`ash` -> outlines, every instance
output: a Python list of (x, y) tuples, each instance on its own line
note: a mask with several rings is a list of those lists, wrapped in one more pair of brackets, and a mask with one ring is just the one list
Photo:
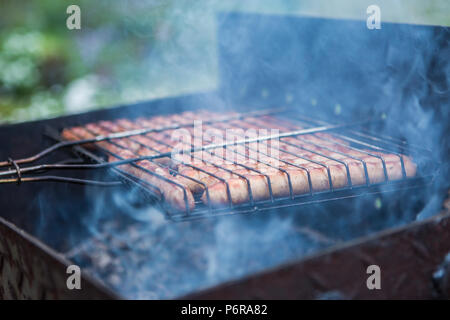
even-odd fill
[(185, 222), (174, 222), (166, 220), (156, 209), (150, 209), (140, 216), (146, 220), (123, 221), (119, 219), (102, 224), (96, 235), (69, 251), (66, 256), (81, 267), (83, 271), (101, 280), (106, 285), (128, 299), (167, 299), (174, 298), (227, 281), (232, 280), (296, 259), (324, 248), (332, 244), (329, 240), (317, 235), (313, 231), (297, 226), (290, 218), (276, 214), (268, 214), (256, 216), (234, 216)]

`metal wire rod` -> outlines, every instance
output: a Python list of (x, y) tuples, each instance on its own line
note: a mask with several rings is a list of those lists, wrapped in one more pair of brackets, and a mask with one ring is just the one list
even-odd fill
[(62, 182), (78, 184), (99, 186), (106, 187), (112, 187), (122, 185), (124, 184), (120, 181), (101, 181), (82, 179), (68, 177), (54, 176), (40, 176), (36, 177), (21, 177), (5, 179), (0, 179), (0, 183), (15, 183), (19, 184), (23, 182), (40, 182), (45, 181)]
[[(173, 130), (185, 127), (188, 127), (194, 125), (192, 123), (182, 125), (178, 124), (156, 128), (146, 128), (115, 133), (107, 135), (100, 135), (90, 139), (85, 139), (73, 141), (61, 141), (34, 155), (26, 158), (15, 160), (15, 163), (20, 164), (33, 162), (49, 154), (54, 151), (62, 148), (99, 142), (109, 140), (124, 138), (154, 132), (159, 132), (167, 130)], [(266, 110), (249, 112), (244, 114), (242, 113), (232, 116), (215, 120), (210, 120), (204, 122), (207, 124), (221, 122), (245, 118), (251, 116), (256, 116), (269, 115), (275, 113), (285, 111), (284, 107), (275, 109)], [(0, 161), (0, 167), (6, 167), (10, 165), (10, 161)]]
[[(365, 120), (357, 123), (345, 124), (331, 125), (304, 129), (276, 134), (263, 136), (261, 137), (247, 139), (243, 139), (231, 142), (227, 142), (218, 144), (213, 144), (187, 149), (178, 150), (177, 152), (178, 154), (185, 153), (202, 151), (236, 145), (258, 142), (295, 136), (322, 132), (345, 128), (348, 127), (355, 126), (371, 122), (371, 120)], [(152, 157), (155, 159), (158, 158), (168, 157), (172, 155), (172, 151)]]
[[(116, 161), (93, 164), (44, 164), (23, 168), (19, 168), (18, 165), (24, 162), (19, 160), (9, 160), (5, 162), (10, 166), (14, 166), (14, 168), (12, 169), (0, 172), (0, 177), (42, 170), (57, 169), (97, 169), (122, 165), (144, 160), (153, 160), (172, 156), (172, 152), (173, 151), (149, 156), (144, 156)], [(248, 139), (242, 139), (237, 141), (221, 143), (222, 144), (213, 144), (185, 149), (176, 151), (180, 154), (190, 153), (231, 146), (250, 143), (301, 135), (334, 130), (357, 125), (368, 122), (369, 120), (357, 123), (333, 125), (304, 129), (265, 136)], [(92, 140), (96, 141), (96, 137), (91, 139), (86, 139), (83, 141)], [(104, 136), (96, 136), (99, 137), (106, 137)]]

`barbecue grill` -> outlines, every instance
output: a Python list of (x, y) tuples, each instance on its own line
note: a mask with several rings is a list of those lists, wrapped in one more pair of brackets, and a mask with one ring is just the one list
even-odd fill
[[(163, 213), (170, 223), (164, 228), (182, 234), (191, 227), (195, 235), (213, 232), (226, 219), (251, 227), (270, 217), (269, 212), (293, 222), (282, 241), (267, 246), (288, 245), (301, 237), (303, 251), (296, 247), (291, 252), (265, 263), (241, 273), (228, 273), (209, 282), (200, 275), (183, 287), (186, 274), (172, 275), (181, 282), (173, 284), (171, 279), (153, 280), (149, 297), (232, 298), (323, 298), (329, 295), (344, 298), (414, 297), (419, 298), (444, 297), (449, 294), (446, 273), (445, 255), (450, 251), (448, 210), (441, 209), (448, 188), (446, 136), (443, 143), (429, 146), (414, 142), (400, 126), (393, 126), (390, 117), (413, 123), (417, 114), (408, 110), (408, 97), (415, 96), (437, 116), (431, 127), (421, 129), (445, 131), (448, 121), (445, 107), (449, 101), (447, 82), (449, 29), (444, 27), (384, 24), (382, 31), (367, 31), (363, 22), (353, 21), (227, 13), (219, 16), (220, 88), (214, 92), (151, 101), (49, 120), (0, 127), (3, 144), (0, 200), (2, 204), (0, 253), (1, 297), (59, 298), (80, 297), (109, 298), (122, 296), (120, 275), (124, 265), (98, 261), (98, 257), (140, 260), (136, 247), (149, 240), (144, 236), (123, 240), (120, 234), (139, 231), (139, 219), (129, 212), (151, 211), (156, 217)], [(249, 197), (242, 203), (233, 203), (230, 188), (227, 181), (195, 164), (183, 163), (225, 184), (228, 202), (220, 207), (212, 206), (207, 185), (158, 160), (173, 156), (166, 139), (173, 130), (194, 127), (195, 118), (151, 127), (153, 117), (210, 109), (213, 104), (216, 118), (208, 119), (203, 124), (217, 128), (259, 127), (282, 128), (280, 132), (252, 138), (241, 136), (235, 141), (218, 144), (186, 144), (183, 150), (196, 154), (224, 148), (244, 157), (256, 144), (276, 142), (290, 147), (279, 152), (324, 168), (328, 179), (326, 188), (316, 191), (309, 169), (281, 158), (280, 162), (305, 171), (308, 189), (297, 194), (286, 171), (288, 191), (284, 196), (275, 196), (268, 175), (240, 161), (232, 161), (233, 165), (265, 177), (268, 188), (267, 198), (255, 200), (250, 178), (221, 164), (211, 163), (216, 168), (245, 180)], [(100, 132), (89, 131), (91, 138), (66, 141), (62, 130), (106, 120), (129, 119), (149, 118), (150, 125), (116, 131), (106, 127)], [(184, 205), (176, 211), (168, 206), (157, 186), (123, 169), (126, 164), (182, 189)], [(65, 288), (65, 268), (75, 261), (90, 271), (82, 278), (86, 286), (80, 291)], [(387, 271), (382, 291), (372, 291), (365, 288), (366, 267), (373, 263)], [(147, 148), (151, 155), (135, 154), (129, 159), (98, 145), (100, 141), (119, 148), (124, 140)], [(188, 203), (187, 188), (176, 181), (176, 177), (182, 177), (203, 186), (206, 201), (196, 194), (193, 208)], [(192, 255), (176, 251), (182, 238), (168, 238), (169, 257), (182, 256), (180, 264), (195, 260)], [(334, 186), (329, 160), (343, 165), (345, 173), (344, 185)], [(370, 181), (367, 159), (378, 160), (384, 173), (381, 181)], [(390, 180), (384, 154), (398, 157), (400, 177)], [(364, 182), (355, 184), (346, 158), (354, 160), (363, 168)], [(140, 166), (141, 161), (147, 161), (171, 174), (165, 177)], [(209, 241), (202, 239), (184, 241), (187, 248), (201, 250)], [(138, 137), (149, 137), (159, 146), (169, 147), (168, 151), (149, 148)], [(269, 153), (265, 159), (252, 158), (257, 164), (273, 168)], [(408, 174), (408, 158), (418, 166), (415, 175)], [(404, 252), (391, 260), (392, 252)], [(230, 105), (239, 112), (228, 114)], [(201, 260), (195, 270), (204, 270)], [(86, 230), (86, 219), (94, 231)], [(371, 100), (373, 105), (360, 105)], [(349, 227), (337, 228), (346, 222)]]

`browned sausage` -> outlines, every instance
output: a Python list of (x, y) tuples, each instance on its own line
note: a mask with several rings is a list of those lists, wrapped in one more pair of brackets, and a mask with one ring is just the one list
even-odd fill
[[(159, 189), (161, 193), (168, 205), (179, 211), (186, 211), (186, 206), (185, 199), (187, 199), (189, 209), (192, 210), (195, 206), (194, 199), (190, 190), (170, 174), (168, 170), (162, 168), (157, 165), (146, 160), (136, 163), (140, 166), (156, 174), (154, 175), (128, 164), (119, 166), (119, 168), (132, 175), (138, 178), (148, 182), (153, 186)], [(136, 155), (129, 150), (123, 149), (115, 145), (105, 141), (96, 143), (101, 147), (124, 159), (136, 158)], [(85, 129), (80, 127), (76, 128), (66, 129), (65, 137), (84, 139), (92, 138), (94, 135)], [(101, 128), (91, 125), (90, 128), (97, 134), (105, 134)], [(119, 159), (112, 155), (108, 158), (111, 161)], [(165, 180), (163, 178), (172, 181), (181, 185), (181, 187)]]

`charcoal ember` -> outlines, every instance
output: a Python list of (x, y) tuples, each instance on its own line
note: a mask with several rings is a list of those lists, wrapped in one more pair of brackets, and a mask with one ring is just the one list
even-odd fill
[(112, 286), (117, 287), (121, 285), (122, 283), (121, 277), (117, 274), (111, 274), (111, 275), (107, 277), (107, 282), (111, 284)]
[(224, 219), (214, 219), (175, 223), (168, 221), (130, 223), (126, 225), (119, 223), (105, 223), (97, 236), (81, 246), (73, 259), (90, 273), (99, 278), (107, 285), (127, 298), (146, 299), (164, 299), (173, 298), (223, 282), (247, 275), (314, 252), (331, 244), (321, 239), (316, 239), (302, 229), (297, 227), (289, 220), (278, 217), (269, 219), (241, 216), (235, 216)]
[(101, 252), (96, 256), (94, 257), (95, 261), (95, 263), (99, 268), (104, 269), (109, 265), (110, 265), (112, 259), (108, 252)]

